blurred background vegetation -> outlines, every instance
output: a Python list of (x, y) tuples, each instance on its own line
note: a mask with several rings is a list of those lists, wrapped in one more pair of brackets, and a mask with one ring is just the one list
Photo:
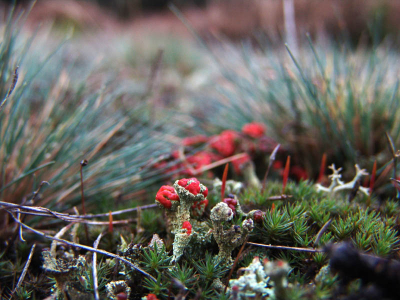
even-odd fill
[[(0, 110), (0, 191), (1, 201), (42, 206), (62, 212), (74, 213), (75, 205), (81, 214), (80, 162), (86, 158), (90, 161), (82, 170), (87, 213), (100, 213), (152, 203), (160, 185), (173, 182), (181, 172), (185, 157), (206, 149), (211, 143), (186, 147), (184, 138), (196, 136), (217, 137), (223, 130), (234, 130), (239, 136), (245, 124), (255, 122), (265, 125), (265, 137), (282, 145), (276, 161), (283, 163), (290, 154), (292, 167), (300, 168), (310, 181), (296, 185), (292, 177), (288, 191), (298, 201), (294, 204), (266, 202), (265, 198), (281, 193), (281, 183), (271, 183), (265, 192), (249, 188), (242, 195), (245, 206), (269, 212), (272, 217), (264, 219), (260, 242), (267, 242), (275, 223), (283, 222), (289, 230), (274, 233), (274, 242), (307, 247), (311, 242), (308, 232), (315, 236), (332, 214), (334, 227), (327, 231), (325, 241), (353, 238), (357, 248), (397, 258), (399, 205), (390, 178), (397, 177), (391, 166), (392, 156), (385, 134), (391, 135), (395, 147), (400, 147), (399, 42), (400, 2), (387, 0), (376, 1), (238, 0), (159, 1), (141, 0), (96, 1), (38, 0), (32, 8), (31, 1), (1, 1), (0, 46), (0, 99), (5, 100)], [(321, 159), (326, 153), (328, 163), (343, 168), (343, 180), (353, 179), (355, 163), (371, 172), (376, 161), (378, 170), (372, 198), (365, 197), (349, 203), (345, 196), (325, 197), (314, 190), (313, 183), (319, 176)], [(159, 210), (147, 210), (129, 219), (129, 223), (118, 228), (128, 241), (147, 242), (154, 232), (159, 232), (170, 249), (172, 243)], [(0, 254), (13, 262), (26, 260), (28, 248), (13, 252), (22, 243), (12, 243), (17, 239), (16, 228), (5, 211), (0, 210)], [(53, 234), (55, 230), (53, 220), (28, 215), (23, 222)], [(271, 149), (256, 151), (253, 157), (258, 177), (263, 178)], [(9, 286), (14, 286), (16, 266), (21, 273), (22, 266), (7, 263), (4, 275)], [(117, 243), (111, 234), (100, 246), (116, 253)], [(214, 174), (206, 172), (199, 175), (210, 188), (212, 176), (221, 175), (220, 169)], [(91, 227), (90, 242), (104, 227)], [(304, 269), (304, 256), (295, 259), (293, 265)], [(25, 234), (28, 244), (37, 240), (35, 235)], [(230, 171), (229, 178), (244, 180), (240, 175)], [(270, 177), (281, 178), (279, 170), (273, 170)], [(364, 219), (358, 227), (351, 227), (355, 219)], [(219, 196), (214, 193), (209, 203), (219, 202)], [(326, 262), (326, 257), (319, 258), (318, 269)], [(322, 184), (329, 185), (326, 171)], [(368, 187), (370, 176), (361, 183)], [(37, 193), (42, 181), (49, 181)]]
[[(387, 166), (392, 157), (387, 144), (386, 133), (391, 135), (396, 146), (400, 141), (399, 99), (398, 86), (398, 15), (400, 8), (396, 1), (213, 1), (172, 1), (176, 8), (174, 12), (162, 1), (57, 1), (39, 0), (30, 10), (30, 2), (17, 1), (14, 14), (10, 2), (3, 2), (1, 94), (4, 99), (12, 82), (15, 68), (19, 66), (18, 84), (4, 109), (2, 139), (4, 146), (2, 150), (2, 192), (10, 191), (8, 198), (17, 199), (36, 189), (41, 180), (53, 178), (51, 186), (44, 189), (46, 202), (60, 205), (69, 199), (69, 207), (79, 201), (79, 160), (90, 157), (86, 190), (89, 197), (112, 198), (138, 193), (158, 182), (174, 176), (152, 166), (175, 151), (184, 137), (202, 134), (210, 136), (228, 129), (240, 131), (244, 124), (255, 121), (265, 124), (267, 136), (282, 144), (286, 154), (292, 155), (292, 163), (304, 169), (310, 179), (316, 179), (319, 172), (319, 163), (324, 153), (328, 156), (328, 164), (335, 163), (351, 173), (343, 175), (350, 178), (355, 162), (371, 172), (374, 161), (378, 163), (378, 176), (383, 175), (377, 185), (384, 195), (391, 188)], [(264, 153), (256, 171), (262, 178), (268, 153)], [(165, 170), (177, 163), (173, 158)], [(72, 141), (74, 146), (61, 147)], [(21, 15), (21, 8), (30, 13)]]

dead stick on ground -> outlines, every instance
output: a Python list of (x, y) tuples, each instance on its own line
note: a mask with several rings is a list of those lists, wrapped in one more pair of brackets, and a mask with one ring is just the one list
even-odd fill
[(36, 245), (37, 244), (33, 244), (33, 245), (31, 248), (30, 253), (29, 255), (26, 263), (20, 277), (19, 278), (18, 282), (11, 294), (10, 298), (8, 299), (12, 299), (15, 293), (20, 286), (21, 286), (27, 272), (32, 259), (33, 255)]
[[(97, 253), (93, 251), (92, 275), (93, 273), (93, 284), (94, 294), (95, 300), (100, 300), (98, 288), (97, 269)], [(93, 244), (93, 248), (96, 249), (97, 249), (101, 238), (102, 238), (103, 234), (101, 232)]]
[[(39, 213), (44, 213), (40, 216), (47, 216), (52, 217), (59, 218), (66, 221), (70, 221), (79, 222), (78, 218), (79, 219), (87, 219), (101, 217), (109, 217), (109, 213), (96, 214), (78, 215), (73, 215), (62, 213), (51, 211), (50, 209), (38, 206), (27, 206), (6, 202), (0, 201), (0, 205), (1, 209), (22, 209), (30, 211), (36, 212), (40, 215)], [(158, 207), (157, 204), (150, 204), (148, 205), (140, 206), (133, 208), (126, 209), (112, 212), (111, 215), (118, 215), (135, 211), (139, 209), (143, 210), (145, 209)], [(20, 211), (20, 213), (25, 213), (27, 212)]]
[(324, 251), (320, 249), (306, 248), (295, 247), (283, 246), (277, 246), (262, 244), (257, 243), (247, 242), (247, 244), (257, 246), (273, 249), (285, 250), (289, 250), (302, 252), (306, 252), (317, 253), (322, 252)]
[(153, 276), (136, 266), (132, 263), (125, 259), (115, 254), (102, 250), (96, 249), (92, 247), (76, 243), (71, 242), (66, 240), (53, 237), (48, 235), (43, 232), (37, 230), (23, 223), (19, 222), (19, 221), (13, 214), (9, 212), (14, 221), (18, 223), (23, 227), (28, 230), (37, 234), (45, 238), (58, 241), (59, 242), (66, 244), (70, 246), (77, 247), (86, 250), (99, 253), (116, 259), (121, 261), (128, 265), (137, 271), (150, 278), (155, 282), (157, 282), (157, 281)]

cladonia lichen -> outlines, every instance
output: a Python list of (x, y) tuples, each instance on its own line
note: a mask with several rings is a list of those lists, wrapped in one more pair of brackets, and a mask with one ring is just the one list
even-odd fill
[(205, 209), (208, 203), (207, 197), (208, 193), (208, 189), (195, 178), (184, 179), (176, 180), (173, 186), (162, 186), (156, 196), (156, 201), (160, 206), (164, 208), (171, 227), (171, 233), (175, 234), (173, 246), (173, 262), (177, 262), (183, 254), (184, 250), (188, 245), (193, 234), (192, 225), (190, 222), (191, 214), (191, 209), (195, 210), (197, 214)]
[[(328, 176), (331, 180), (331, 183), (329, 187), (325, 187), (318, 183), (315, 186), (318, 191), (326, 192), (333, 195), (337, 192), (343, 190), (352, 190), (355, 185), (360, 178), (368, 174), (365, 169), (361, 169), (357, 164), (355, 166), (356, 170), (356, 174), (354, 178), (350, 182), (346, 183), (340, 180), (341, 176), (340, 171), (343, 169), (341, 168), (336, 169), (334, 163), (329, 167), (332, 171), (332, 174)], [(368, 188), (360, 186), (359, 190), (368, 196), (369, 192)]]
[(210, 216), (213, 226), (213, 235), (217, 243), (219, 248), (218, 259), (222, 264), (229, 265), (233, 263), (231, 255), (232, 251), (237, 247), (243, 244), (249, 233), (253, 230), (254, 224), (252, 219), (246, 219), (242, 222), (242, 226), (237, 225), (233, 225), (227, 229), (224, 228), (224, 224), (232, 220), (234, 214), (231, 208), (224, 202), (219, 202), (211, 211), (211, 216)]
[(288, 285), (287, 280), (287, 274), (290, 269), (289, 265), (285, 262), (280, 260), (276, 261), (269, 261), (268, 259), (264, 259), (261, 264), (259, 257), (254, 257), (252, 262), (248, 267), (239, 269), (238, 272), (243, 274), (237, 279), (231, 279), (229, 282), (229, 292), (232, 298), (241, 299), (263, 299), (266, 297), (273, 299), (287, 299), (285, 291)]

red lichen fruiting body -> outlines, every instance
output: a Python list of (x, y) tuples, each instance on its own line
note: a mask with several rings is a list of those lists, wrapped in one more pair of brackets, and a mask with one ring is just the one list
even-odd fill
[(171, 199), (173, 201), (179, 201), (179, 197), (176, 193), (175, 189), (171, 186), (165, 185), (160, 188), (156, 195), (156, 200), (167, 209), (170, 209), (172, 205)]
[[(209, 196), (208, 195), (208, 189), (206, 186), (205, 189), (202, 193), (204, 196), (205, 197)], [(207, 203), (208, 205), (208, 201), (207, 199)]]
[[(182, 186), (183, 187), (187, 190), (194, 195), (196, 195), (200, 193), (201, 191), (200, 182), (196, 179), (198, 178), (188, 178), (190, 179), (183, 178), (178, 181), (178, 185)], [(201, 193), (206, 197), (208, 194), (208, 190), (206, 187), (205, 190)]]
[(195, 201), (191, 208), (192, 208), (192, 215), (195, 216), (201, 216), (204, 212), (209, 203), (208, 199), (204, 199), (203, 201)]
[(210, 164), (217, 159), (214, 158), (217, 156), (212, 153), (205, 151), (200, 151), (193, 155), (187, 157), (187, 162), (191, 165), (192, 169), (188, 168), (185, 172), (190, 175), (194, 175), (193, 168), (195, 170), (194, 171), (198, 171), (202, 169), (204, 167)]
[(236, 149), (236, 142), (235, 142), (238, 136), (237, 132), (236, 132), (232, 130), (225, 130), (220, 134), (212, 138), (211, 142), (210, 144), (211, 148), (215, 149), (217, 152), (225, 157), (227, 157), (232, 156)]
[(263, 136), (265, 132), (265, 128), (263, 124), (255, 122), (251, 123), (249, 123), (244, 125), (242, 128), (242, 132), (247, 135), (254, 138), (259, 138)]
[(190, 235), (192, 231), (192, 226), (189, 221), (185, 221), (184, 223), (183, 221), (182, 229), (186, 229), (187, 236), (188, 235)]
[(208, 199), (205, 199), (205, 200), (198, 202), (200, 201), (195, 201), (193, 205), (192, 204), (192, 209), (200, 209), (203, 205), (205, 209), (207, 207), (209, 202), (208, 203)]

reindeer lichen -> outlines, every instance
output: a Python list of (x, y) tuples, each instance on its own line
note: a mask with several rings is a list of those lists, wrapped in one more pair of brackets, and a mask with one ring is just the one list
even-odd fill
[[(326, 192), (333, 195), (339, 191), (346, 190), (351, 190), (357, 182), (363, 176), (368, 175), (365, 169), (361, 169), (357, 164), (355, 166), (356, 170), (356, 174), (354, 178), (350, 182), (346, 183), (339, 179), (343, 176), (340, 174), (341, 168), (336, 169), (334, 163), (329, 167), (332, 171), (332, 174), (328, 176), (331, 179), (331, 183), (329, 187), (325, 187), (318, 183), (315, 186), (318, 191)], [(368, 196), (369, 194), (368, 188), (360, 186), (359, 190)]]

